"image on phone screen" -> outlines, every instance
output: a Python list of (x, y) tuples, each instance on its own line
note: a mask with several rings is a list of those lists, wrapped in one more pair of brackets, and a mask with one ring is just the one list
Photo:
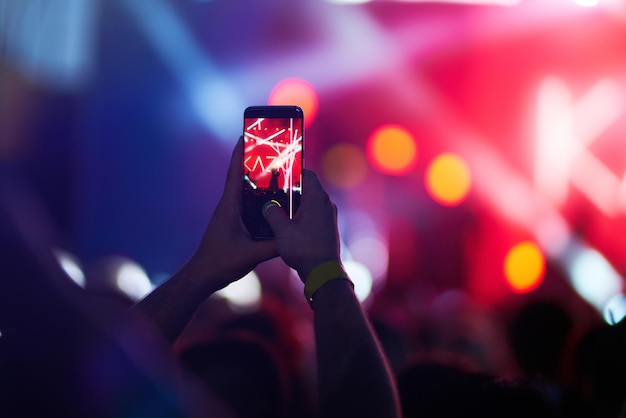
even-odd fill
[(282, 207), (290, 218), (294, 216), (299, 206), (302, 192), (303, 134), (303, 120), (301, 108), (293, 106), (262, 106), (245, 109), (244, 117), (243, 200), (242, 217), (249, 232), (254, 238), (265, 239), (273, 237), (273, 232), (263, 217), (262, 209), (266, 202), (273, 201)]

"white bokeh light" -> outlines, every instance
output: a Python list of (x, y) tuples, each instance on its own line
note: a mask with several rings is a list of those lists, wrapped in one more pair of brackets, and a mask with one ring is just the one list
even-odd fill
[(599, 5), (599, 0), (573, 0), (574, 2), (575, 3), (581, 6), (586, 7), (593, 7)]
[(387, 273), (388, 266), (389, 252), (387, 244), (383, 239), (377, 236), (371, 236), (359, 236), (352, 240), (348, 245), (352, 258), (366, 266), (370, 272), (373, 278), (377, 282), (385, 278)]
[(604, 257), (598, 252), (592, 249), (587, 249), (580, 252), (572, 261), (568, 266), (574, 288), (581, 296), (593, 305), (599, 310), (602, 311), (609, 300), (617, 294), (621, 292), (621, 279), (614, 269)]
[(115, 282), (118, 288), (128, 296), (135, 301), (142, 298), (152, 291), (153, 286), (145, 270), (138, 264), (132, 261), (128, 260), (122, 263), (118, 268), (115, 277)]
[(53, 253), (62, 268), (72, 281), (84, 288), (86, 284), (86, 278), (78, 258), (74, 256), (68, 252), (64, 250), (56, 248), (58, 249), (53, 249)]
[(260, 281), (258, 275), (253, 271), (252, 271), (239, 280), (232, 283), (220, 291), (216, 292), (216, 295), (225, 299), (233, 309), (243, 310), (255, 309), (259, 306), (262, 292)]
[(603, 315), (606, 322), (611, 325), (614, 325), (620, 322), (626, 315), (626, 294), (621, 293), (616, 295), (610, 299), (604, 308)]
[(354, 260), (343, 261), (346, 272), (354, 284), (355, 293), (359, 301), (363, 302), (368, 298), (372, 291), (373, 281), (372, 275), (366, 266)]

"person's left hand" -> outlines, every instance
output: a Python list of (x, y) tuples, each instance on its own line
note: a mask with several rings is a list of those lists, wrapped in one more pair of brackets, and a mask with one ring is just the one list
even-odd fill
[(275, 240), (256, 241), (251, 238), (240, 217), (241, 207), (243, 176), (243, 137), (240, 137), (232, 154), (223, 194), (209, 222), (197, 251), (186, 266), (194, 268), (197, 277), (209, 282), (204, 285), (210, 285), (213, 291), (220, 289), (239, 279), (255, 268), (257, 264), (277, 256)]

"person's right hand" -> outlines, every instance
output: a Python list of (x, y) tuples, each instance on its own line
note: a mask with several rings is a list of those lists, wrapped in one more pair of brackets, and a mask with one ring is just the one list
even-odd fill
[(295, 269), (304, 283), (311, 270), (325, 261), (340, 261), (340, 253), (339, 236), (337, 226), (337, 208), (331, 201), (315, 173), (305, 169), (303, 173), (303, 193), (300, 207), (293, 219), (290, 220), (284, 210), (274, 203), (268, 202), (264, 208), (264, 215), (274, 232), (277, 249), (279, 254), (286, 264)]

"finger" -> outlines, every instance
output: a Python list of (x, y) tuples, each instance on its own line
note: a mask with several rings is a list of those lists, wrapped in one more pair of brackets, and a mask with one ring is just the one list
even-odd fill
[(275, 235), (280, 235), (281, 231), (284, 231), (289, 225), (289, 219), (287, 215), (283, 209), (279, 205), (276, 201), (273, 200), (266, 203), (263, 208), (263, 214), (268, 223), (272, 229)]
[(317, 188), (317, 187), (321, 187), (321, 184), (318, 175), (313, 171), (309, 169), (303, 169), (302, 176), (303, 174), (303, 182), (304, 182), (308, 183), (307, 187), (311, 186)]
[(243, 137), (240, 136), (232, 153), (229, 167), (227, 173), (226, 182), (223, 194), (223, 198), (229, 206), (235, 210), (239, 210), (241, 199), (241, 194), (243, 178), (243, 152), (244, 148)]
[(326, 193), (317, 175), (313, 170), (303, 169), (303, 188), (302, 199), (306, 201), (310, 199), (315, 201), (317, 195), (318, 197), (320, 193), (325, 194)]
[(328, 208), (333, 204), (328, 194), (321, 183), (317, 174), (310, 170), (306, 170), (303, 174), (303, 187), (306, 191), (302, 193), (301, 206), (304, 212), (311, 210), (319, 210), (322, 208)]

